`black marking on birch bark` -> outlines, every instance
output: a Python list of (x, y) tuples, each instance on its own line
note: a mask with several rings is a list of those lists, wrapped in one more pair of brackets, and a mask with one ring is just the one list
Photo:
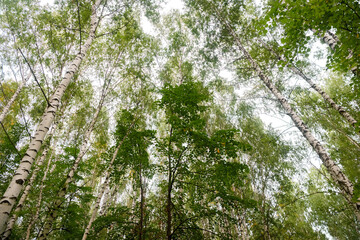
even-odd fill
[[(24, 160), (22, 161), (21, 162), (21, 163), (25, 163), (32, 164), (32, 162), (28, 160)], [(24, 170), (23, 168), (22, 170)], [(16, 175), (16, 174), (15, 173), (15, 175)]]
[(17, 179), (15, 182), (20, 185), (23, 185), (24, 181), (23, 179)]
[(29, 149), (29, 151), (32, 151), (36, 153), (39, 151), (36, 149), (31, 148), (33, 149)]
[[(6, 204), (11, 205), (10, 201), (6, 199), (5, 199), (1, 201), (0, 200), (0, 204)], [(7, 214), (9, 213), (7, 212), (2, 212)]]

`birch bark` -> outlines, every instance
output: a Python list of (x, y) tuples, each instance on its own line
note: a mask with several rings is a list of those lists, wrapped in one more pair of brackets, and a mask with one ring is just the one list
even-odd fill
[(104, 82), (103, 90), (98, 106), (89, 126), (84, 135), (83, 141), (78, 155), (74, 162), (73, 166), (68, 174), (64, 185), (57, 195), (57, 199), (54, 204), (49, 210), (48, 216), (45, 222), (44, 227), (42, 231), (39, 236), (39, 239), (46, 239), (51, 230), (53, 222), (57, 217), (57, 212), (64, 200), (62, 200), (65, 196), (67, 192), (69, 185), (73, 182), (73, 178), (82, 159), (89, 147), (89, 142), (91, 134), (100, 112), (103, 106), (109, 85)]
[(0, 123), (3, 123), (3, 121), (8, 114), (10, 109), (12, 105), (15, 101), (23, 88), (25, 85), (27, 81), (30, 77), (31, 75), (27, 76), (29, 77), (24, 78), (11, 98), (3, 109), (2, 113), (0, 115)]
[(308, 77), (299, 69), (285, 59), (285, 57), (281, 56), (278, 54), (269, 46), (261, 40), (259, 41), (264, 45), (280, 60), (286, 62), (286, 64), (293, 72), (301, 77), (316, 91), (322, 96), (324, 100), (332, 106), (332, 108), (339, 112), (339, 114), (345, 118), (353, 127), (356, 127), (357, 122), (354, 117), (341, 106), (336, 103), (331, 97)]
[(217, 17), (221, 23), (223, 23), (233, 37), (237, 46), (244, 56), (249, 62), (252, 66), (254, 70), (259, 77), (266, 86), (278, 100), (282, 106), (285, 110), (287, 114), (292, 120), (296, 126), (299, 130), (316, 152), (334, 181), (338, 185), (341, 190), (342, 194), (353, 209), (356, 216), (360, 222), (360, 200), (356, 203), (352, 203), (353, 192), (354, 188), (352, 183), (347, 177), (341, 170), (339, 166), (332, 160), (325, 149), (322, 145), (312, 134), (304, 123), (293, 109), (287, 100), (280, 92), (265, 74), (257, 63), (250, 54), (245, 48), (234, 30), (227, 21), (222, 18), (221, 15), (217, 9), (215, 9)]
[(61, 99), (65, 91), (72, 79), (75, 73), (77, 72), (80, 65), (95, 37), (96, 29), (99, 21), (96, 12), (102, 0), (96, 0), (95, 4), (92, 6), (91, 25), (89, 35), (81, 50), (71, 64), (57, 89), (49, 101), (49, 105), (46, 109), (42, 117), (42, 119), (36, 130), (34, 138), (31, 141), (29, 147), (8, 187), (0, 201), (0, 234), (3, 234), (10, 215), (10, 213), (17, 200), (23, 185), (30, 173), (31, 167), (48, 131), (54, 120), (55, 115), (59, 107)]
[(333, 34), (328, 31), (327, 30), (323, 36), (322, 36), (319, 34), (317, 34), (317, 30), (315, 29), (311, 29), (311, 31), (318, 35), (331, 49), (331, 50), (335, 50), (336, 45), (338, 45), (339, 41), (339, 39)]
[[(49, 148), (46, 148), (37, 162), (37, 164), (28, 183), (25, 188), (15, 209), (12, 216), (9, 220), (7, 224), (6, 230), (4, 232), (2, 236), (2, 239), (8, 239), (10, 236), (13, 228), (15, 224), (18, 217), (18, 213), (22, 210), (26, 200), (29, 194), (36, 179), (37, 175), (47, 156), (47, 155)], [(51, 139), (56, 129), (57, 124), (55, 124), (52, 129), (47, 138), (51, 140)]]
[[(340, 41), (337, 36), (329, 31), (326, 31), (324, 35), (322, 37), (319, 32), (317, 35), (331, 48), (331, 50), (335, 51), (335, 48), (338, 44), (340, 48), (341, 44), (342, 45)], [(359, 74), (357, 70), (359, 69), (355, 66), (356, 67), (352, 67), (351, 70), (352, 71), (354, 75), (359, 75)], [(349, 50), (348, 48), (349, 54), (346, 58), (347, 59), (349, 59), (353, 57), (353, 52), (350, 48)], [(316, 29), (311, 29), (315, 34), (317, 33)]]
[[(52, 162), (52, 155), (51, 155), (48, 161), (46, 169), (44, 173), (44, 175), (41, 181), (40, 190), (37, 202), (36, 208), (36, 212), (27, 228), (26, 235), (26, 240), (29, 240), (31, 232), (32, 227), (35, 223), (37, 220), (39, 216), (41, 206), (44, 187), (44, 182), (46, 181), (48, 172), (49, 172), (50, 166)], [(56, 143), (53, 145), (56, 146)]]

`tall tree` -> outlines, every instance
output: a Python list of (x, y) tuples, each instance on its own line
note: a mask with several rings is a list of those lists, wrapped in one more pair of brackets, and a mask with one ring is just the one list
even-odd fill
[(100, 6), (101, 0), (97, 0), (95, 4), (92, 6), (91, 21), (91, 26), (88, 39), (73, 62), (70, 66), (58, 88), (52, 97), (50, 98), (49, 105), (46, 110), (34, 136), (30, 144), (30, 146), (20, 164), (17, 171), (2, 198), (0, 202), (0, 233), (2, 234), (4, 231), (11, 211), (16, 202), (16, 201), (24, 183), (27, 178), (36, 155), (40, 148), (47, 132), (49, 129), (53, 121), (63, 95), (66, 89), (74, 75), (76, 73), (92, 42), (95, 37), (95, 33), (99, 22), (97, 14), (97, 10)]
[[(291, 106), (288, 101), (271, 81), (267, 75), (245, 47), (242, 40), (237, 32), (237, 28), (241, 28), (241, 18), (239, 19), (241, 11), (244, 7), (244, 3), (235, 3), (231, 1), (221, 1), (216, 4), (205, 1), (196, 2), (188, 1), (193, 10), (200, 10), (208, 14), (208, 18), (205, 19), (206, 21), (213, 20), (228, 37), (225, 43), (230, 44), (229, 39), (232, 39), (233, 43), (242, 54), (244, 58), (248, 61), (253, 70), (260, 79), (276, 98), (285, 110), (288, 115), (305, 138), (316, 152), (326, 167), (332, 178), (340, 188), (344, 197), (353, 208), (356, 216), (360, 221), (360, 212), (359, 210), (360, 202), (353, 202), (354, 190), (353, 184), (334, 161), (330, 157), (326, 150), (318, 140), (313, 135), (305, 124)], [(211, 19), (212, 17), (216, 19)]]

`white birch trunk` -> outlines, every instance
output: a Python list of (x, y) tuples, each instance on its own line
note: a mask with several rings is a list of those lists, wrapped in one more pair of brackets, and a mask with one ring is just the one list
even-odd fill
[(303, 78), (310, 86), (322, 96), (324, 100), (332, 106), (332, 108), (339, 112), (339, 114), (343, 116), (353, 127), (356, 127), (357, 122), (354, 117), (341, 106), (339, 105), (324, 91), (300, 70), (292, 64), (287, 61), (284, 57), (278, 54), (269, 46), (261, 40), (260, 41), (275, 55), (276, 55), (279, 60), (284, 61), (289, 68), (296, 74)]
[(108, 202), (111, 196), (110, 197), (111, 193), (111, 189), (109, 185), (108, 185), (105, 190), (103, 199), (103, 203), (102, 206), (99, 207), (99, 215), (102, 216), (104, 212), (105, 212), (107, 208)]
[(49, 213), (47, 218), (43, 229), (39, 236), (39, 239), (46, 239), (51, 229), (53, 223), (57, 217), (57, 212), (64, 200), (62, 200), (65, 196), (67, 192), (69, 185), (73, 182), (73, 178), (81, 161), (83, 157), (86, 153), (89, 147), (89, 143), (90, 137), (99, 114), (102, 108), (106, 95), (106, 84), (104, 84), (103, 92), (97, 108), (92, 120), (88, 128), (85, 133), (81, 147), (78, 155), (74, 162), (73, 166), (68, 174), (64, 185), (58, 193), (56, 198), (57, 198), (52, 208), (50, 208)]
[(353, 192), (354, 188), (352, 183), (347, 177), (341, 170), (337, 164), (332, 160), (325, 149), (319, 141), (314, 137), (305, 124), (300, 118), (290, 105), (287, 100), (279, 91), (261, 69), (260, 67), (244, 47), (241, 42), (237, 35), (227, 21), (221, 18), (221, 14), (217, 10), (217, 16), (221, 22), (225, 25), (228, 30), (233, 37), (239, 49), (252, 66), (254, 70), (259, 77), (266, 86), (278, 100), (282, 106), (285, 110), (287, 114), (292, 120), (296, 126), (316, 152), (334, 181), (338, 185), (341, 190), (342, 194), (354, 210), (355, 214), (360, 222), (360, 202), (354, 203), (352, 202)]
[[(324, 35), (322, 36), (319, 34), (317, 34), (324, 42), (325, 43), (334, 51), (336, 46), (339, 45), (339, 47), (342, 45), (340, 41), (337, 36), (329, 31), (326, 31)], [(350, 69), (352, 71), (354, 75), (359, 75), (359, 73), (357, 71), (358, 68), (356, 66)], [(353, 57), (353, 52), (350, 48), (349, 50), (348, 48), (349, 54), (346, 58), (347, 59), (349, 59)], [(314, 29), (310, 29), (315, 33), (318, 32)]]
[(115, 160), (119, 150), (121, 147), (124, 141), (128, 135), (135, 123), (135, 120), (130, 127), (126, 134), (118, 145), (114, 152), (108, 168), (105, 175), (105, 181), (100, 191), (96, 201), (95, 204), (91, 217), (83, 235), (82, 240), (86, 240), (89, 233), (91, 229), (92, 224), (94, 221), (98, 212), (100, 205), (101, 200), (105, 192), (105, 191), (109, 184), (110, 180), (110, 175), (112, 170), (113, 164)]
[(83, 235), (82, 240), (86, 240), (91, 229), (92, 223), (93, 223), (95, 219), (100, 206), (101, 199), (103, 198), (105, 191), (108, 185), (110, 180), (109, 176), (110, 176), (109, 172), (107, 172), (105, 181), (101, 188), (101, 191), (100, 191), (95, 203), (93, 211), (87, 226)]
[(19, 85), (17, 89), (11, 98), (3, 109), (1, 114), (0, 115), (0, 123), (3, 123), (3, 121), (8, 114), (10, 109), (12, 105), (15, 101), (23, 88), (25, 85), (27, 81), (30, 77), (32, 75), (29, 75), (29, 76), (23, 79)]
[[(328, 31), (322, 36), (319, 34), (317, 34), (331, 49), (331, 50), (335, 50), (336, 45), (338, 45), (339, 41), (339, 39), (333, 34)], [(316, 29), (315, 29), (311, 29), (311, 31), (315, 33), (316, 35), (317, 31)]]
[[(42, 196), (44, 188), (44, 182), (46, 181), (48, 172), (49, 172), (50, 166), (52, 162), (52, 155), (51, 155), (48, 161), (46, 169), (44, 173), (44, 175), (41, 181), (40, 190), (37, 202), (36, 209), (36, 213), (33, 217), (27, 229), (26, 234), (26, 240), (29, 240), (31, 232), (32, 227), (35, 223), (37, 220), (39, 216), (42, 200)], [(53, 145), (56, 146), (56, 143)]]
[(77, 72), (80, 65), (95, 36), (96, 29), (98, 25), (99, 20), (96, 14), (96, 11), (102, 0), (97, 0), (92, 9), (91, 24), (89, 36), (82, 48), (70, 66), (57, 89), (50, 100), (50, 104), (45, 111), (41, 121), (36, 130), (34, 137), (30, 143), (29, 147), (8, 187), (0, 201), (0, 234), (3, 234), (12, 209), (14, 206), (17, 200), (23, 185), (30, 173), (31, 167), (48, 131), (53, 121), (60, 104), (61, 99), (65, 91), (72, 79), (75, 73)]
[[(23, 192), (17, 205), (14, 211), (12, 216), (9, 220), (7, 224), (6, 230), (4, 232), (2, 236), (2, 239), (8, 239), (10, 236), (13, 228), (15, 224), (18, 217), (18, 213), (22, 210), (26, 200), (29, 194), (36, 179), (37, 175), (47, 156), (48, 151), (49, 147), (45, 149), (44, 150), (34, 169), (31, 177)], [(51, 139), (56, 129), (57, 125), (53, 125), (51, 132), (48, 136), (49, 139)]]

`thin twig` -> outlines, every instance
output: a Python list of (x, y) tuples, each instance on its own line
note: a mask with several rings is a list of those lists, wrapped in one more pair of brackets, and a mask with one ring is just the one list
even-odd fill
[(4, 126), (2, 122), (0, 122), (1, 125), (7, 137), (14, 148), (19, 156), (20, 158), (21, 156), (21, 154), (20, 153), (11, 139)]
[(36, 76), (30, 64), (23, 53), (19, 47), (18, 49), (19, 51), (23, 57), (25, 61), (29, 67), (31, 72), (34, 77), (35, 80), (37, 84), (41, 90), (43, 94), (43, 95), (46, 100), (48, 104), (48, 106), (52, 106), (51, 105), (45, 93), (36, 77)]

